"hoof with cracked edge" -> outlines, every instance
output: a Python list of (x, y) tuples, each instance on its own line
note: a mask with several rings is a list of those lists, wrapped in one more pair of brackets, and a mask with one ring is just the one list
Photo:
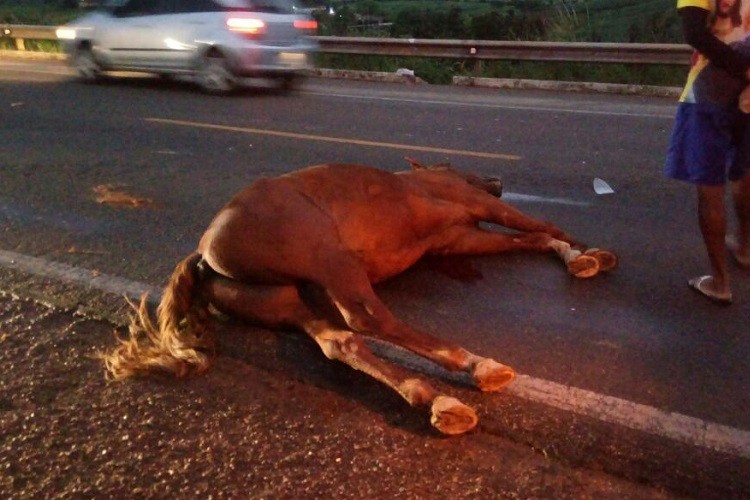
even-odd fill
[(618, 257), (613, 253), (609, 251), (596, 248), (592, 248), (585, 251), (583, 255), (588, 255), (593, 257), (599, 262), (599, 270), (605, 272), (610, 271), (617, 267), (619, 263)]
[(488, 358), (478, 363), (474, 369), (472, 374), (476, 385), (482, 392), (494, 392), (502, 389), (513, 381), (515, 377), (515, 371), (510, 367)]
[(478, 422), (478, 418), (475, 411), (455, 398), (447, 396), (438, 396), (433, 401), (431, 407), (431, 424), (443, 434), (452, 435), (456, 435), (464, 433), (474, 428)]
[(589, 255), (579, 255), (579, 256), (567, 263), (567, 268), (568, 272), (578, 278), (589, 278), (594, 276), (599, 272), (600, 268), (598, 260), (594, 257)]

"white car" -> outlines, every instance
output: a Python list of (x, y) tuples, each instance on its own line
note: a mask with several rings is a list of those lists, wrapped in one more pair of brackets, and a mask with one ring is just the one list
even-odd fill
[(106, 0), (99, 9), (57, 29), (57, 35), (82, 81), (95, 81), (106, 71), (133, 71), (167, 75), (191, 75), (206, 92), (220, 94), (232, 91), (244, 77), (274, 78), (282, 89), (290, 89), (303, 70), (313, 67), (312, 58), (317, 48), (310, 36), (315, 34), (318, 24), (308, 16), (297, 12), (292, 0)]

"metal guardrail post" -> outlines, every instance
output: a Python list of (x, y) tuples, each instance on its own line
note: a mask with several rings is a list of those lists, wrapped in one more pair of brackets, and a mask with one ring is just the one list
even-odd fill
[(13, 39), (17, 50), (26, 50), (25, 40), (57, 40), (55, 33), (56, 26), (30, 25), (0, 25), (0, 38), (8, 38)]

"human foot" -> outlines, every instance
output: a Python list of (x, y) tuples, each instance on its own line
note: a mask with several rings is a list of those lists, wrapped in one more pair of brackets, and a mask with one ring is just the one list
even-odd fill
[(750, 268), (750, 254), (741, 254), (739, 251), (739, 244), (736, 238), (730, 235), (726, 237), (726, 245), (731, 254), (739, 266), (745, 268)]
[(690, 279), (688, 282), (689, 287), (704, 296), (717, 303), (727, 305), (732, 303), (732, 294), (728, 291), (721, 292), (717, 291), (713, 288), (713, 276), (708, 275)]

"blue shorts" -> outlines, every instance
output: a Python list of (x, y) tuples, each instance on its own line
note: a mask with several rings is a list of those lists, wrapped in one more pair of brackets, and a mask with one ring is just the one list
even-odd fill
[(750, 115), (746, 115), (735, 108), (708, 104), (680, 103), (678, 107), (664, 169), (665, 176), (695, 184), (710, 185), (723, 185), (729, 180), (734, 181), (739, 180), (750, 168)]

